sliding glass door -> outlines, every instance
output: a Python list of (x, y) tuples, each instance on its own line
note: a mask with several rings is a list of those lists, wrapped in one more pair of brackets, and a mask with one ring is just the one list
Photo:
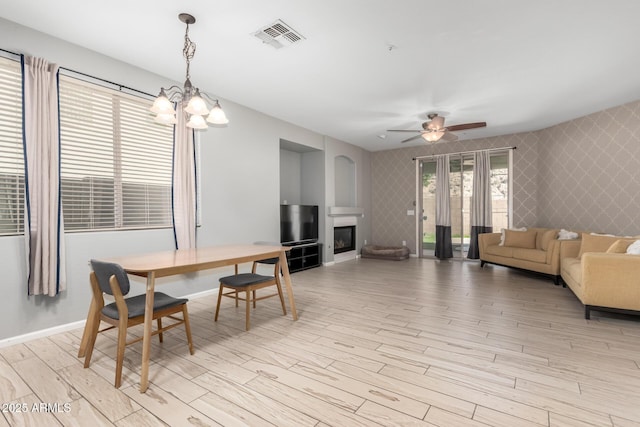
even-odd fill
[[(471, 229), (470, 220), (473, 183), (474, 157), (472, 153), (450, 154), (449, 171), (452, 245), (454, 258), (465, 259), (469, 248)], [(418, 169), (419, 206), (418, 211), (421, 215), (418, 222), (418, 241), (423, 242), (419, 247), (421, 257), (434, 257), (435, 243), (435, 222), (436, 200), (435, 195), (436, 183), (436, 163), (435, 158), (421, 159)], [(494, 231), (509, 227), (509, 187), (510, 153), (506, 151), (495, 151), (490, 157), (491, 169), (492, 216)]]

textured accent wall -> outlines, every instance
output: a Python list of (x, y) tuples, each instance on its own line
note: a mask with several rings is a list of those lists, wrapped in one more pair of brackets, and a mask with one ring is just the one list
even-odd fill
[(537, 193), (538, 135), (534, 133), (522, 133), (497, 137), (428, 145), (375, 152), (371, 154), (372, 196), (372, 243), (384, 245), (400, 245), (404, 239), (413, 252), (416, 245), (416, 237), (415, 216), (407, 216), (407, 210), (416, 209), (413, 203), (416, 199), (416, 166), (414, 157), (465, 151), (516, 146), (513, 157), (514, 161), (513, 193), (514, 197), (514, 226), (534, 225), (537, 219), (536, 204)]
[(640, 118), (640, 100), (586, 116), (539, 131), (538, 214), (538, 225), (560, 227), (625, 235), (640, 235)]

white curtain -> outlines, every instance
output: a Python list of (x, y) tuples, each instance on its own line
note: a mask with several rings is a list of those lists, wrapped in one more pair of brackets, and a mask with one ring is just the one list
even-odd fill
[(479, 259), (478, 234), (492, 232), (492, 200), (490, 176), (491, 171), (490, 162), (490, 153), (486, 151), (475, 152), (474, 159), (473, 188), (471, 211), (471, 235), (470, 244), (467, 257), (470, 259)]
[(449, 182), (449, 155), (444, 155), (436, 157), (436, 231), (435, 256), (440, 259), (453, 258), (451, 231), (450, 187)]
[(23, 117), (24, 131), (23, 135), (25, 162), (25, 243), (28, 278), (28, 294), (55, 296), (66, 289), (66, 274), (64, 258), (64, 235), (62, 209), (60, 190), (60, 152), (58, 90), (58, 66), (40, 58), (21, 56), (23, 83)]
[(181, 103), (177, 104), (176, 111), (177, 123), (174, 127), (173, 177), (172, 188), (172, 199), (173, 221), (176, 249), (188, 249), (196, 247), (197, 207), (196, 193), (196, 169), (194, 135), (194, 131), (186, 126), (186, 118)]

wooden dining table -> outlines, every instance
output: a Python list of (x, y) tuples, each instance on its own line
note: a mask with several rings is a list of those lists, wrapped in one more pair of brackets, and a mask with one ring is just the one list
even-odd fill
[[(101, 260), (120, 264), (128, 274), (146, 278), (146, 301), (144, 325), (140, 386), (140, 392), (144, 393), (148, 389), (149, 360), (151, 345), (152, 323), (155, 283), (157, 278), (182, 274), (238, 264), (279, 257), (281, 269), (292, 315), (294, 320), (298, 319), (287, 261), (286, 254), (290, 247), (270, 245), (247, 244), (249, 245), (226, 245), (180, 250), (158, 252), (112, 258)], [(78, 356), (83, 355), (86, 347), (84, 336)], [(91, 307), (88, 319), (92, 318)]]

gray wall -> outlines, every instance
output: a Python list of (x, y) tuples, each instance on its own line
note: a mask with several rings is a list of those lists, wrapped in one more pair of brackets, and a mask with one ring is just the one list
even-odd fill
[(281, 149), (280, 152), (280, 204), (302, 204), (301, 199), (301, 190), (302, 180), (301, 173), (302, 153)]
[(640, 235), (640, 138), (640, 100), (563, 123), (539, 132), (538, 195), (538, 225), (560, 227), (624, 235)]
[(324, 151), (307, 152), (302, 154), (301, 159), (302, 174), (301, 179), (301, 204), (321, 205), (320, 212), (324, 211), (325, 192), (324, 189), (325, 164)]
[(323, 244), (324, 249), (325, 237), (324, 232), (326, 225), (326, 219), (323, 213), (326, 212), (325, 193), (324, 182), (325, 184), (325, 164), (324, 151), (303, 152), (301, 165), (302, 169), (301, 198), (301, 203), (309, 205), (318, 205), (319, 215), (319, 237), (318, 241)]
[(356, 165), (352, 160), (344, 156), (337, 156), (334, 160), (335, 184), (335, 200), (336, 206), (349, 207), (356, 207), (356, 189), (357, 185), (356, 174)]
[[(212, 128), (199, 134), (201, 139), (202, 223), (198, 231), (198, 246), (279, 240), (280, 168), (280, 138), (319, 149), (333, 144), (349, 147), (358, 152), (363, 150), (338, 141), (326, 142), (324, 136), (222, 99), (222, 104), (230, 120), (228, 128)], [(22, 236), (0, 236), (0, 256), (3, 273), (3, 297), (0, 306), (0, 339), (9, 344), (7, 339), (84, 320), (88, 309), (91, 296), (88, 281), (90, 259), (174, 249), (172, 229), (78, 233), (66, 233), (67, 290), (56, 298), (26, 296), (24, 247)], [(0, 38), (3, 48), (16, 52), (39, 56), (65, 67), (151, 93), (157, 93), (160, 87), (177, 83), (160, 76), (5, 20), (0, 19)], [(216, 278), (229, 272), (225, 269), (191, 275), (162, 279), (158, 282), (162, 291), (179, 296), (215, 289)], [(135, 279), (132, 292), (141, 293), (144, 289), (144, 282)], [(216, 88), (202, 88), (215, 95)]]

